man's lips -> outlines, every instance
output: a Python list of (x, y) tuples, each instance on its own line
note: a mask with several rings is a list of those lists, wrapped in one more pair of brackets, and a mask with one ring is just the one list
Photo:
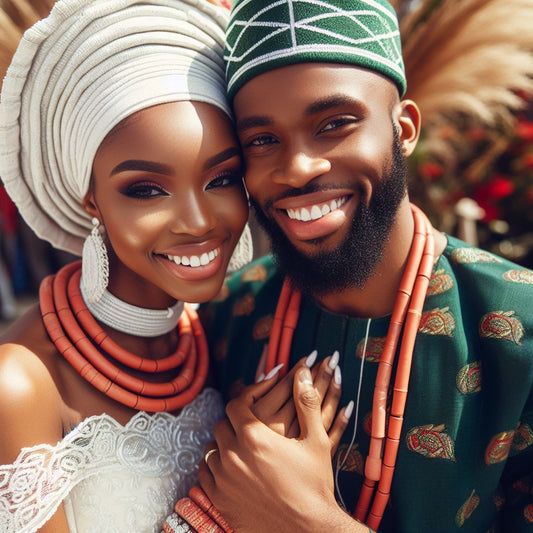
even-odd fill
[(274, 204), (275, 210), (275, 216), (289, 238), (305, 241), (323, 238), (337, 231), (346, 223), (349, 211), (354, 210), (353, 192), (349, 193), (345, 191), (328, 191), (327, 193), (321, 192), (280, 200)]
[(290, 208), (286, 210), (287, 214), (289, 218), (305, 222), (319, 219), (342, 206), (347, 200), (349, 196), (342, 196), (342, 197), (325, 202), (310, 205), (298, 208)]

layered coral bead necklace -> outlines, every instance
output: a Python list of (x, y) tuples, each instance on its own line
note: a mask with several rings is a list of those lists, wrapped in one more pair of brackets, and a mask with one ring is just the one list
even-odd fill
[[(431, 224), (425, 215), (416, 206), (411, 205), (414, 222), (414, 235), (405, 269), (397, 293), (384, 348), (380, 357), (373, 399), (370, 449), (365, 465), (365, 479), (353, 516), (377, 532), (388, 501), (395, 467), (407, 396), (413, 352), (425, 298), (434, 262), (434, 241)], [(266, 373), (283, 362), (283, 371), (287, 371), (293, 334), (298, 321), (301, 295), (286, 279), (283, 285), (273, 323), (267, 352)], [(401, 335), (402, 339), (399, 351), (396, 374), (391, 401), (390, 413), (387, 418), (387, 400), (395, 356)]]
[[(62, 268), (56, 275), (48, 276), (41, 284), (39, 296), (42, 318), (48, 334), (58, 351), (83, 378), (106, 395), (131, 408), (150, 412), (173, 411), (190, 403), (203, 389), (208, 373), (208, 349), (204, 332), (196, 312), (186, 304), (178, 322), (179, 341), (176, 350), (170, 355), (160, 359), (143, 358), (124, 349), (114, 342), (96, 321), (86, 306), (80, 291), (81, 262), (77, 261)], [(130, 375), (127, 369), (146, 374), (147, 378), (162, 372), (175, 370), (176, 374), (171, 381), (160, 383)], [(120, 363), (121, 369), (115, 362)]]

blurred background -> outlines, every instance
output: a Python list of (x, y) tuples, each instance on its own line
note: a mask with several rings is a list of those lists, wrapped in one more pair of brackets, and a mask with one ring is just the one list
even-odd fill
[[(437, 228), (507, 258), (527, 268), (533, 268), (533, 35), (530, 28), (533, 0), (391, 0), (399, 16), (408, 84), (406, 97), (415, 100), (421, 109), (423, 118), (422, 136), (415, 153), (409, 160), (411, 199), (427, 213)], [(37, 299), (38, 287), (44, 277), (75, 258), (52, 247), (34, 236), (19, 215), (0, 182), (0, 331)], [(24, 30), (49, 12), (53, 3), (49, 0), (0, 0), (0, 79), (2, 79)], [(256, 257), (268, 252), (268, 242), (252, 219)]]

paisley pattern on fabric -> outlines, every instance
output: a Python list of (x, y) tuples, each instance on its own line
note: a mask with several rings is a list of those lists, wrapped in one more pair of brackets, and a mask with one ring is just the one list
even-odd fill
[(490, 465), (499, 463), (505, 461), (509, 455), (515, 432), (515, 430), (501, 432), (494, 436), (487, 447), (485, 453), (485, 463), (490, 466)]
[(533, 444), (533, 431), (529, 424), (525, 423), (520, 423), (518, 428), (515, 433), (512, 443), (511, 454), (512, 455), (524, 450)]
[[(385, 343), (386, 337), (369, 337), (367, 343), (365, 357), (365, 361), (368, 362), (378, 363), (380, 359), (383, 349)], [(362, 358), (365, 343), (365, 339), (362, 339), (358, 344), (356, 350), (356, 355), (358, 358)]]
[(419, 329), (421, 333), (432, 335), (441, 335), (451, 337), (453, 337), (453, 332), (455, 328), (455, 321), (451, 312), (449, 312), (449, 307), (445, 307), (441, 309), (437, 308), (424, 313), (421, 318)]
[(515, 312), (499, 310), (485, 314), (480, 321), (479, 331), (482, 338), (491, 338), (508, 340), (513, 342), (520, 346), (522, 338), (524, 334), (524, 329), (522, 323), (514, 316)]
[(503, 274), (503, 279), (510, 282), (528, 284), (533, 286), (533, 272), (529, 270), (509, 270)]
[(456, 382), (458, 390), (463, 394), (470, 394), (480, 392), (482, 388), (482, 382), (481, 361), (476, 361), (471, 363), (470, 363), (461, 368), (457, 375)]
[(235, 303), (233, 310), (234, 316), (239, 316), (250, 315), (254, 311), (255, 307), (255, 300), (252, 294), (247, 294), (242, 298)]
[(414, 427), (408, 431), (406, 438), (408, 449), (429, 458), (440, 458), (456, 462), (454, 444), (453, 440), (445, 431), (446, 428), (444, 424), (438, 425), (429, 424), (429, 425)]
[(457, 248), (452, 251), (451, 256), (452, 261), (458, 264), (465, 263), (469, 264), (474, 263), (488, 263), (492, 262), (497, 263), (502, 263), (502, 260), (498, 257), (491, 254), (483, 250), (472, 248), (468, 248)]
[(268, 315), (263, 317), (257, 321), (253, 328), (253, 340), (259, 340), (267, 338), (271, 335), (270, 334), (273, 322), (273, 315)]
[(267, 276), (267, 272), (264, 266), (260, 264), (257, 264), (244, 271), (240, 279), (244, 282), (262, 282), (266, 280)]
[(475, 492), (475, 490), (473, 490), (470, 496), (457, 512), (455, 520), (457, 527), (461, 527), (464, 525), (465, 521), (469, 519), (474, 511), (478, 506), (480, 502), (480, 498)]
[(358, 445), (354, 444), (346, 457), (346, 454), (348, 448), (348, 444), (342, 444), (338, 449), (333, 464), (340, 466), (340, 470), (343, 471), (354, 472), (363, 475), (364, 471), (364, 460), (362, 454), (357, 449)]
[(453, 279), (449, 274), (445, 273), (445, 269), (439, 269), (433, 273), (429, 282), (427, 293), (427, 296), (431, 296), (441, 294), (453, 288)]

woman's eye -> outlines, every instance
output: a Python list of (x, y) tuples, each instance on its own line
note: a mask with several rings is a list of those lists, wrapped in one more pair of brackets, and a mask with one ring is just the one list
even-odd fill
[(328, 122), (324, 127), (320, 129), (319, 134), (328, 131), (332, 131), (340, 128), (348, 124), (351, 124), (356, 122), (355, 118), (345, 117), (339, 117)]
[(207, 190), (215, 188), (219, 188), (230, 187), (234, 185), (242, 185), (243, 176), (242, 172), (229, 172), (218, 176), (209, 182), (206, 188)]
[(161, 187), (154, 184), (140, 184), (136, 183), (127, 187), (124, 193), (125, 195), (133, 198), (142, 199), (149, 199), (161, 196), (168, 196), (168, 193), (163, 189)]

